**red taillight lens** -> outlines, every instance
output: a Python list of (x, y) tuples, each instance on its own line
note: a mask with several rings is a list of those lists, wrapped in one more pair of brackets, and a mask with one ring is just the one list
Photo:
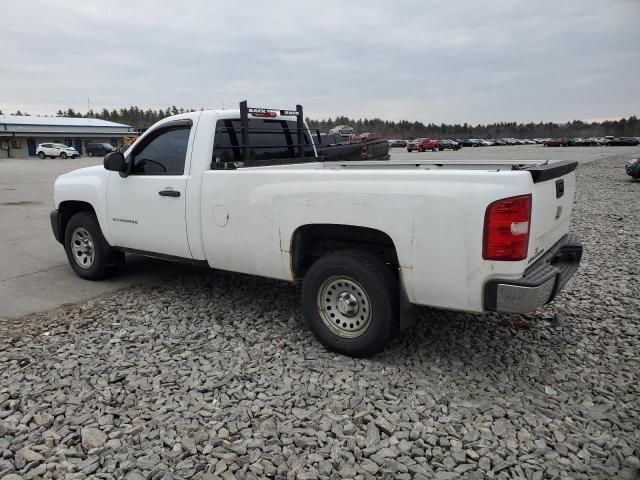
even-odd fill
[(361, 158), (363, 159), (367, 159), (368, 155), (368, 148), (367, 146), (363, 146), (362, 148), (361, 146)]
[(531, 194), (502, 199), (492, 203), (486, 209), (483, 240), (483, 256), (484, 260), (517, 261), (527, 258), (531, 212)]

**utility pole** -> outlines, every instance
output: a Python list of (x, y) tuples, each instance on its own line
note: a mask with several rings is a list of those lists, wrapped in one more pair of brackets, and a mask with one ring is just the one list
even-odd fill
[(91, 109), (90, 108), (90, 98), (87, 98), (87, 113), (89, 113)]

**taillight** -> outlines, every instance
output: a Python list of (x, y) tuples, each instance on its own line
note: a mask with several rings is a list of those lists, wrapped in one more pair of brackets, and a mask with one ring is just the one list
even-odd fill
[(486, 208), (483, 241), (483, 256), (484, 260), (517, 261), (527, 258), (530, 227), (532, 196), (529, 194), (520, 196), (510, 197), (493, 202)]
[(367, 159), (368, 157), (368, 148), (367, 146), (363, 146), (362, 148), (361, 146), (361, 159)]

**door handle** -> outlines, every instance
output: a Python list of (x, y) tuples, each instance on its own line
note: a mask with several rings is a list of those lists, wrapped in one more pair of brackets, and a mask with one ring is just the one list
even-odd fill
[(169, 189), (165, 189), (158, 192), (160, 196), (176, 197), (180, 197), (180, 195), (181, 195), (179, 191), (177, 191)]

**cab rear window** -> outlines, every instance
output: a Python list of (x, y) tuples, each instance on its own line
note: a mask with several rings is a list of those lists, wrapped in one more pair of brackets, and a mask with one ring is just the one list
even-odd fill
[[(249, 119), (249, 139), (251, 160), (287, 159), (296, 157), (298, 152), (297, 145), (297, 127), (295, 121), (264, 119)], [(244, 147), (240, 119), (226, 119), (217, 121), (214, 141), (213, 162), (241, 162), (243, 158)], [(308, 132), (304, 131), (305, 157), (314, 157), (314, 152)]]

